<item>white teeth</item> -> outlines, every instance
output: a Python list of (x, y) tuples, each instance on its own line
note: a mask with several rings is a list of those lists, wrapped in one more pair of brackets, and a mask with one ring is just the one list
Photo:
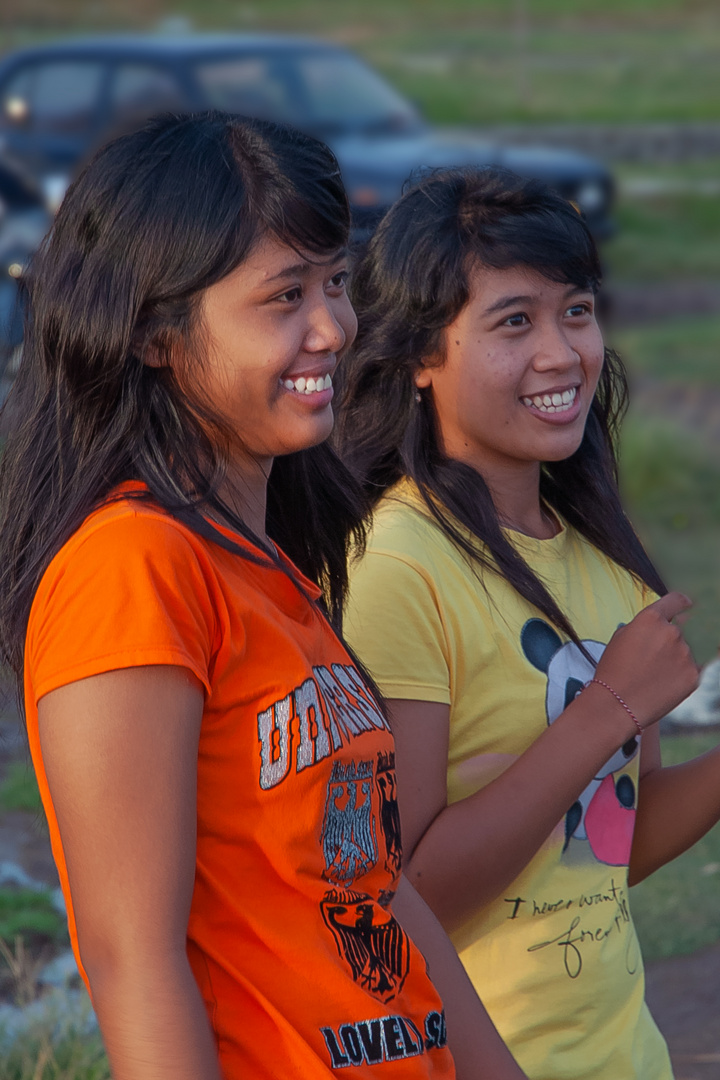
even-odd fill
[(568, 410), (575, 400), (577, 392), (577, 388), (571, 388), (560, 393), (556, 392), (551, 394), (537, 395), (533, 397), (522, 397), (521, 400), (524, 405), (528, 407), (533, 407), (542, 412), (548, 413), (563, 412)]
[(332, 377), (329, 373), (325, 376), (311, 377), (299, 377), (295, 380), (287, 379), (282, 380), (282, 384), (286, 389), (306, 395), (316, 392), (321, 392), (332, 386)]

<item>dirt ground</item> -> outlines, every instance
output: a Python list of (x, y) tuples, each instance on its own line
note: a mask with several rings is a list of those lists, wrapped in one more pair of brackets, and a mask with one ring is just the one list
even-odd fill
[(718, 1080), (720, 1076), (720, 943), (710, 948), (692, 954), (649, 963), (646, 968), (648, 1005), (669, 1044), (676, 1080)]

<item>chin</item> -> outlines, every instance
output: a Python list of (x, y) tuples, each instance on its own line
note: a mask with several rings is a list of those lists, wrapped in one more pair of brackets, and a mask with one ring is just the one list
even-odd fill
[(582, 439), (575, 441), (563, 448), (559, 447), (550, 450), (541, 460), (545, 462), (558, 462), (566, 460), (573, 456), (581, 446)]
[(313, 424), (306, 427), (296, 433), (296, 438), (287, 441), (284, 449), (277, 451), (278, 455), (283, 454), (295, 453), (321, 444), (327, 440), (331, 434), (334, 426), (334, 416), (331, 410), (328, 418), (317, 419)]

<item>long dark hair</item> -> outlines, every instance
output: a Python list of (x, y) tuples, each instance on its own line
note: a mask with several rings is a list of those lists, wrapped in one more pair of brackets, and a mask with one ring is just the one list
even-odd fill
[[(53, 228), (31, 269), (29, 313), (20, 372), (3, 414), (7, 437), (0, 465), (0, 648), (3, 660), (20, 674), (28, 615), (37, 584), (53, 556), (89, 514), (124, 481), (143, 481), (147, 497), (202, 535), (251, 560), (282, 566), (276, 554), (263, 546), (218, 494), (227, 466), (228, 432), (193, 390), (192, 370), (203, 363), (199, 303), (203, 291), (236, 268), (264, 235), (321, 258), (347, 245), (350, 214), (336, 159), (325, 145), (286, 126), (207, 114), (161, 117), (102, 148), (68, 191)], [(347, 583), (346, 554), (353, 536), (362, 541), (363, 492), (326, 443), (277, 460), (268, 487), (268, 533), (323, 590), (326, 612), (337, 627)], [(222, 516), (250, 545), (235, 544), (205, 519), (203, 510)], [(145, 362), (151, 349), (154, 360), (179, 353), (188, 368)]]
[[(410, 188), (383, 219), (353, 277), (352, 297), (360, 320), (357, 339), (343, 367), (343, 390), (336, 436), (341, 455), (361, 480), (372, 505), (403, 476), (413, 478), (432, 517), (475, 567), (499, 572), (512, 586), (572, 640), (579, 641), (568, 618), (504, 533), (488, 487), (477, 470), (442, 453), (431, 396), (423, 392), (418, 403), (414, 377), (421, 365), (442, 354), (443, 333), (469, 300), (469, 275), (476, 266), (500, 269), (525, 266), (553, 280), (596, 292), (602, 278), (599, 257), (590, 232), (574, 207), (538, 180), (524, 180), (504, 170), (464, 168), (435, 172)], [(661, 594), (666, 590), (621, 507), (617, 484), (616, 435), (627, 401), (627, 385), (622, 362), (608, 349), (580, 448), (568, 459), (541, 465), (540, 498), (600, 550)]]

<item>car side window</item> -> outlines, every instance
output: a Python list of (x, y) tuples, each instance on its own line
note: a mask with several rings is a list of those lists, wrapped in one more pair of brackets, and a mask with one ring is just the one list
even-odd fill
[(208, 107), (257, 118), (289, 122), (299, 119), (294, 84), (287, 78), (287, 70), (267, 56), (246, 56), (205, 62), (196, 65), (195, 74)]
[(103, 74), (103, 65), (94, 61), (68, 60), (29, 64), (11, 77), (1, 93), (3, 118), (6, 125), (17, 125), (36, 134), (52, 134), (81, 135), (91, 131), (96, 123), (98, 104)]
[(110, 90), (111, 113), (115, 123), (131, 122), (136, 119), (140, 120), (153, 114), (184, 107), (183, 94), (174, 76), (169, 72), (151, 64), (135, 63), (125, 63), (118, 66), (115, 71)]
[(400, 130), (417, 120), (412, 106), (372, 70), (350, 55), (310, 55), (298, 59), (298, 70), (306, 97), (310, 116), (318, 122), (348, 126), (377, 124)]

